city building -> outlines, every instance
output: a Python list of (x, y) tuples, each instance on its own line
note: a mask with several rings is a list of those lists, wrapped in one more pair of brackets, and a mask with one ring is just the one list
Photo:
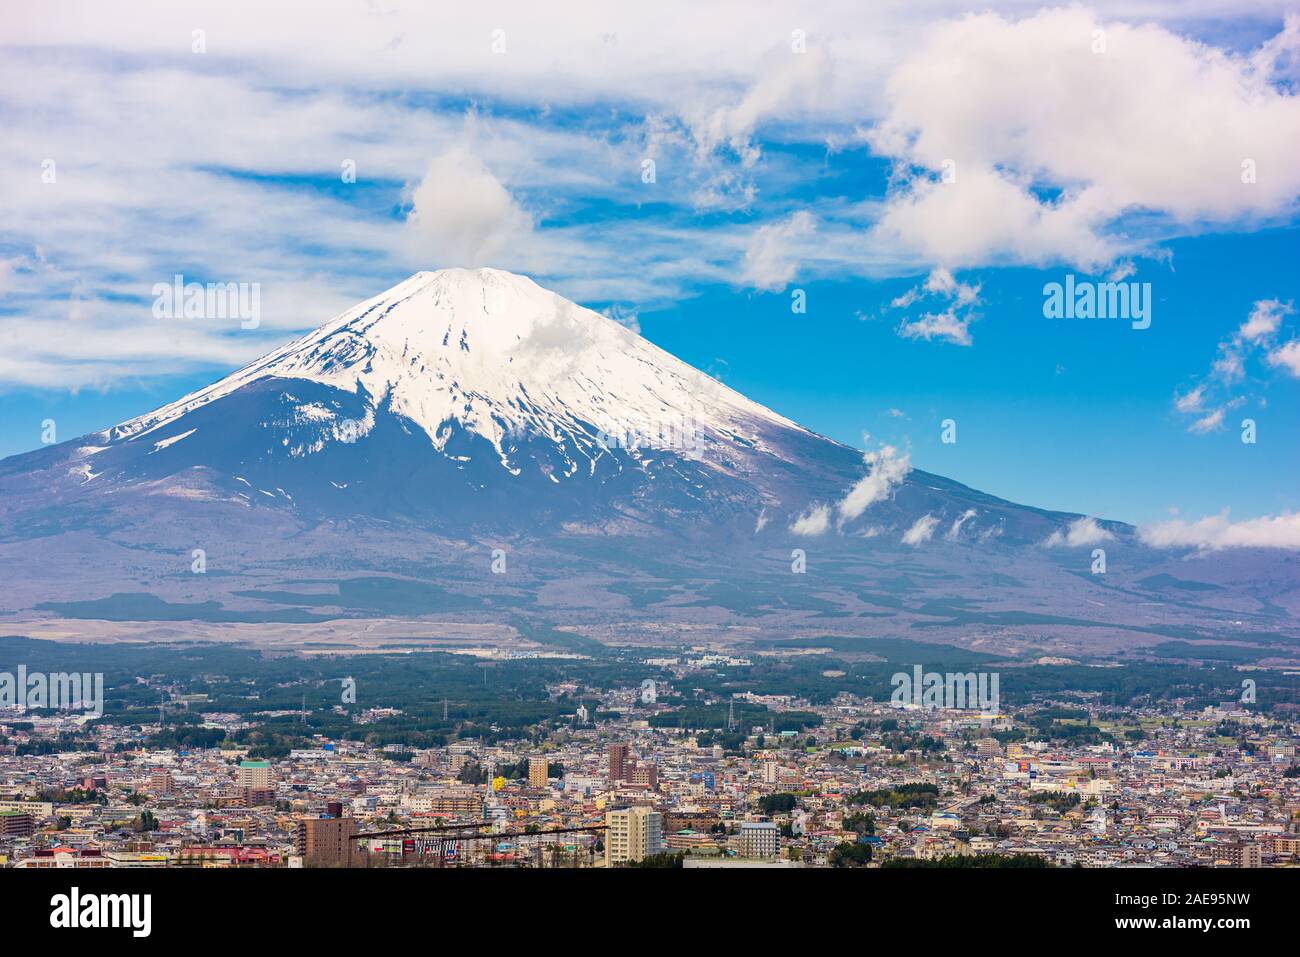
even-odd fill
[(548, 760), (543, 757), (529, 758), (528, 769), (528, 781), (530, 786), (541, 788), (547, 785), (549, 766)]
[(1261, 849), (1257, 844), (1242, 842), (1237, 842), (1215, 848), (1215, 862), (1224, 862), (1228, 867), (1245, 868), (1257, 868), (1262, 866), (1262, 854)]
[(626, 743), (615, 743), (608, 746), (609, 766), (609, 782), (626, 781), (629, 765), (630, 745)]
[(272, 788), (272, 776), (270, 762), (263, 760), (246, 760), (241, 762), (237, 772), (237, 787), (242, 788), (260, 790), (267, 790)]
[(346, 866), (352, 862), (355, 841), (350, 839), (357, 833), (356, 820), (350, 817), (335, 818), (305, 818), (298, 821), (296, 852), (310, 866)]
[(607, 812), (605, 842), (607, 866), (638, 861), (662, 852), (663, 848), (662, 833), (662, 814), (647, 807), (632, 807)]
[(25, 837), (33, 834), (35, 827), (35, 820), (31, 814), (23, 811), (0, 811), (0, 838)]
[(643, 765), (634, 762), (626, 772), (626, 782), (633, 787), (654, 790), (658, 788), (658, 768), (655, 762)]
[(150, 777), (150, 792), (156, 796), (164, 796), (172, 793), (174, 789), (174, 782), (171, 773), (165, 769), (158, 769), (153, 772)]
[(777, 856), (779, 852), (780, 828), (773, 822), (744, 822), (740, 828), (740, 856), (747, 858), (764, 858)]

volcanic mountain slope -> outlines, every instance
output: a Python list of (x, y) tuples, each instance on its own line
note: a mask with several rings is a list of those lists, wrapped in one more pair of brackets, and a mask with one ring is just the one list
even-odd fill
[[(418, 274), (213, 385), (115, 428), (0, 463), (0, 481), (38, 475), (68, 501), (109, 503), (127, 493), (182, 494), (189, 500), (282, 508), (309, 522), (358, 516), (380, 517), (455, 536), (473, 528), (534, 533), (572, 525), (629, 532), (751, 532), (760, 524), (789, 525), (801, 514), (842, 499), (871, 471), (861, 453), (810, 432), (683, 363), (612, 320), (548, 292), (524, 277), (494, 270), (449, 270)], [(879, 463), (876, 482), (858, 494), (881, 500), (871, 515), (840, 508), (831, 515), (843, 531), (890, 528), (928, 514), (967, 537), (995, 535), (1017, 543), (1041, 541), (1076, 517), (1014, 506), (933, 475), (907, 471), (896, 459)]]
[[(1161, 594), (1135, 582), (1179, 580), (1187, 574), (1138, 544), (1130, 526), (1016, 505), (909, 467), (905, 456), (887, 448), (866, 454), (810, 432), (692, 368), (615, 322), (504, 271), (450, 269), (418, 274), (208, 387), (112, 429), (0, 461), (0, 569), (10, 586), (3, 611), (43, 608), (84, 617), (210, 617), (238, 607), (240, 621), (308, 616), (502, 612), (502, 607), (556, 610), (556, 619), (626, 615), (654, 624), (701, 618), (781, 629), (804, 614), (880, 628), (930, 623), (995, 631), (1046, 618), (1086, 622), (1066, 628), (1141, 622), (1173, 635), (1182, 622), (1247, 620), (1262, 633), (1296, 597), (1295, 566), (1283, 567), (1260, 592), (1244, 573), (1204, 591)], [(178, 612), (133, 599), (110, 606), (77, 605), (124, 592), (189, 603)], [(1106, 543), (1114, 573), (1104, 581), (1089, 575), (1088, 544)], [(512, 553), (512, 574), (485, 576), (488, 550)], [(791, 557), (797, 547), (811, 557), (807, 578), (792, 578)], [(391, 576), (399, 585), (356, 585), (374, 576)], [(196, 548), (211, 567), (192, 575)]]

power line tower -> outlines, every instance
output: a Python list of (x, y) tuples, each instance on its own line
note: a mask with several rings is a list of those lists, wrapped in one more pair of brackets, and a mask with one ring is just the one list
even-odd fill
[(727, 726), (729, 731), (733, 731), (735, 722), (734, 711), (734, 698), (729, 703)]

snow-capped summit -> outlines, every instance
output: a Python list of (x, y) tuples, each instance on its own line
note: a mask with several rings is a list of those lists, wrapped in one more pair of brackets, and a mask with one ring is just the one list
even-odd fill
[(501, 270), (454, 268), (416, 274), (209, 387), (112, 430), (114, 440), (150, 433), (209, 403), (266, 378), (306, 380), (368, 398), (367, 415), (336, 428), (335, 440), (356, 441), (374, 428), (374, 411), (381, 408), (412, 422), (441, 451), (459, 430), (487, 440), (506, 469), (522, 468), (509, 449), (522, 436), (544, 437), (564, 447), (574, 467), (591, 471), (594, 459), (611, 447), (669, 448), (696, 459), (706, 441), (761, 443), (754, 421), (785, 428), (798, 427), (677, 359), (616, 322), (538, 286), (531, 279)]

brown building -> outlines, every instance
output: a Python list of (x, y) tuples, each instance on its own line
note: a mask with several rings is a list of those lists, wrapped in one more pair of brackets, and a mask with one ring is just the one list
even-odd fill
[(411, 795), (408, 800), (408, 807), (416, 813), (444, 816), (464, 816), (478, 818), (483, 816), (484, 799), (482, 794), (469, 787), (435, 789), (427, 793)]
[(1262, 866), (1262, 856), (1260, 847), (1255, 844), (1243, 842), (1224, 845), (1215, 849), (1215, 859), (1227, 862), (1228, 866), (1240, 868), (1257, 868)]
[(349, 839), (357, 833), (356, 820), (350, 817), (335, 818), (303, 818), (298, 821), (296, 848), (297, 854), (302, 857), (306, 866), (348, 866), (352, 861), (355, 842)]
[(615, 743), (608, 746), (609, 764), (609, 781), (613, 782), (626, 780), (630, 763), (630, 745), (626, 743)]
[(664, 827), (665, 833), (673, 833), (681, 831), (709, 832), (715, 826), (721, 823), (721, 819), (717, 814), (704, 812), (674, 811), (665, 811), (664, 816)]
[(273, 789), (244, 787), (241, 794), (245, 807), (254, 807), (276, 804), (276, 794)]
[(653, 763), (643, 765), (634, 763), (632, 767), (626, 772), (626, 781), (634, 787), (656, 790), (658, 786), (658, 771), (657, 764)]
[(0, 837), (24, 837), (31, 836), (35, 829), (35, 819), (30, 813), (17, 811), (2, 811), (0, 815)]

